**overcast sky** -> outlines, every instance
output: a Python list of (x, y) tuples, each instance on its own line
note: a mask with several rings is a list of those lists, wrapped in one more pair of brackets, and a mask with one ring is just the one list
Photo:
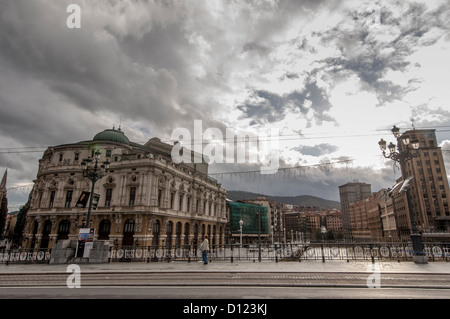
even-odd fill
[[(382, 159), (377, 143), (381, 137), (392, 142), (390, 128), (395, 124), (403, 130), (412, 128), (436, 128), (438, 144), (450, 150), (450, 62), (450, 1), (415, 1), (303, 1), (293, 0), (215, 1), (211, 0), (159, 1), (0, 0), (0, 175), (8, 167), (8, 188), (30, 184), (36, 176), (39, 159), (47, 146), (91, 139), (97, 132), (120, 125), (131, 141), (142, 143), (155, 136), (169, 142), (174, 129), (184, 127), (193, 130), (194, 120), (203, 120), (203, 129), (214, 127), (225, 133), (226, 128), (238, 132), (259, 132), (264, 129), (277, 128), (281, 136), (279, 140), (280, 167), (302, 166), (303, 168), (281, 171), (277, 174), (264, 176), (255, 173), (224, 175), (214, 175), (226, 188), (289, 196), (307, 194), (339, 201), (338, 186), (355, 179), (372, 184), (373, 191), (393, 185), (399, 174), (390, 161)], [(211, 173), (257, 170), (258, 164), (213, 164)], [(81, 10), (81, 28), (67, 28), (68, 4), (78, 4)], [(10, 210), (23, 203), (29, 189), (9, 191)], [(450, 159), (445, 155), (448, 173)]]

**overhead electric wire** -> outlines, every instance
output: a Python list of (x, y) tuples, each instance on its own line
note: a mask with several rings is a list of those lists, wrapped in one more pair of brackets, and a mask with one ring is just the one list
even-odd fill
[[(279, 168), (278, 167), (277, 171), (284, 171), (294, 169), (323, 166), (330, 165), (332, 165), (342, 163), (346, 163), (355, 161), (352, 159), (348, 159), (346, 160), (342, 160), (331, 162), (321, 163), (317, 164), (305, 165), (296, 166)], [(250, 171), (244, 171), (226, 172), (208, 173), (208, 175), (226, 175), (231, 174), (258, 173), (261, 171), (259, 170), (254, 170)]]
[(13, 154), (28, 153), (41, 152), (46, 151), (44, 150), (48, 148), (47, 146), (26, 146), (22, 147), (0, 147), (0, 154)]
[[(380, 132), (385, 132), (389, 133), (392, 131), (389, 129), (376, 129), (378, 130), (373, 130), (368, 133), (358, 133), (356, 132), (347, 134), (343, 134), (335, 135), (336, 132), (322, 132), (302, 134), (289, 134), (274, 136), (269, 135), (271, 134), (263, 135), (268, 137), (266, 138), (258, 138), (257, 141), (272, 141), (278, 137), (278, 141), (302, 140), (323, 139), (346, 138), (373, 136), (384, 136), (385, 134)], [(201, 143), (195, 143), (195, 139), (191, 138), (194, 143), (190, 143), (191, 146), (209, 144), (213, 141), (221, 141), (225, 143), (230, 143), (234, 142), (236, 135), (241, 137), (252, 136), (256, 137), (256, 134), (251, 134), (247, 132), (240, 134), (233, 132), (237, 134), (231, 137), (231, 139), (227, 139), (226, 133), (222, 139), (211, 139), (210, 141), (206, 141), (202, 138)], [(449, 128), (448, 130), (436, 130), (436, 132), (450, 132), (450, 130), (450, 126), (434, 126), (437, 127), (443, 127)], [(426, 127), (416, 127), (415, 130), (427, 129), (431, 129)], [(169, 143), (173, 143), (175, 140), (166, 141), (168, 140), (164, 140), (160, 142)]]
[(4, 151), (6, 152), (0, 151), (0, 154), (14, 154), (31, 153), (41, 153), (44, 151), (42, 150), (38, 150), (34, 151)]
[[(319, 139), (330, 138), (361, 137), (370, 136), (385, 135), (380, 132), (390, 132), (390, 129), (377, 129), (368, 132), (370, 133), (365, 133), (351, 132), (348, 134), (343, 134), (335, 135), (335, 132), (322, 132), (302, 134), (289, 134), (274, 136), (274, 138), (279, 138), (283, 141), (298, 140)], [(48, 148), (48, 146), (25, 146), (23, 147), (0, 147), (0, 154), (10, 153), (12, 154), (16, 153), (39, 152)], [(441, 126), (435, 126), (432, 128), (449, 128), (448, 130), (436, 130), (436, 132), (450, 132), (450, 127), (449, 125)], [(247, 132), (243, 132), (243, 134), (235, 134), (238, 136), (250, 136), (257, 135)], [(231, 141), (227, 141), (225, 133), (225, 139), (221, 139), (226, 143), (233, 142), (235, 137), (234, 134)], [(258, 139), (258, 141), (272, 141), (270, 134), (267, 139)], [(424, 129), (429, 129), (432, 127), (416, 127), (417, 130)], [(168, 141), (164, 140), (161, 142), (168, 143), (173, 143), (173, 140)], [(203, 141), (201, 144), (208, 144), (211, 142)], [(40, 150), (30, 150), (32, 149), (42, 149)], [(196, 145), (195, 143), (192, 145)]]

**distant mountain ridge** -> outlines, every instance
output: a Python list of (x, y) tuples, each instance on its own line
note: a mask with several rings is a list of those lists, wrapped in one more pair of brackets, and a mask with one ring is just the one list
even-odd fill
[(290, 196), (274, 196), (242, 191), (227, 191), (227, 197), (231, 200), (255, 199), (259, 196), (261, 196), (279, 203), (296, 205), (299, 206), (310, 206), (317, 207), (321, 209), (334, 209), (341, 210), (340, 202), (328, 200), (313, 196), (308, 195)]

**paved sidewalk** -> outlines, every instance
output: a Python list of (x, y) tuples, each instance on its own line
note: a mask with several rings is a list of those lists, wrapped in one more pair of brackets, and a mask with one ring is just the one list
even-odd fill
[[(120, 262), (101, 264), (79, 264), (80, 268), (82, 272), (100, 273), (111, 272), (276, 272), (309, 272), (364, 273), (378, 271), (381, 273), (405, 273), (438, 274), (450, 274), (450, 262), (430, 262), (427, 264), (416, 264), (412, 262), (376, 262), (373, 264), (370, 262), (352, 261), (348, 262), (344, 261), (328, 261), (324, 262), (320, 261), (284, 262), (227, 262), (212, 262), (207, 265), (197, 261), (187, 262), (173, 261), (175, 262)], [(37, 273), (66, 273), (68, 264), (0, 264), (0, 274)]]

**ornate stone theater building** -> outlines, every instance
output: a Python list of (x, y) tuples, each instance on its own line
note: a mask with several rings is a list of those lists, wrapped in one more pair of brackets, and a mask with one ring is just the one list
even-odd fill
[(130, 141), (121, 129), (113, 129), (101, 131), (91, 140), (49, 147), (39, 161), (39, 167), (31, 196), (30, 209), (27, 215), (22, 246), (28, 248), (50, 248), (57, 242), (64, 239), (76, 240), (79, 230), (84, 224), (88, 215), (88, 206), (80, 207), (76, 205), (82, 193), (91, 191), (91, 181), (83, 175), (82, 162), (88, 157), (93, 158), (96, 151), (100, 150), (99, 164), (106, 161), (110, 162), (109, 168), (103, 177), (95, 183), (94, 193), (99, 195), (97, 207), (91, 211), (90, 227), (95, 229), (95, 240), (109, 240), (115, 247), (163, 245), (167, 246), (198, 245), (204, 233), (208, 234), (212, 245), (224, 244), (225, 229), (227, 221), (226, 192), (217, 181), (208, 177), (208, 164), (204, 162), (199, 164), (187, 163), (175, 164), (171, 158), (172, 145), (161, 142), (158, 138), (153, 138), (143, 145)]

